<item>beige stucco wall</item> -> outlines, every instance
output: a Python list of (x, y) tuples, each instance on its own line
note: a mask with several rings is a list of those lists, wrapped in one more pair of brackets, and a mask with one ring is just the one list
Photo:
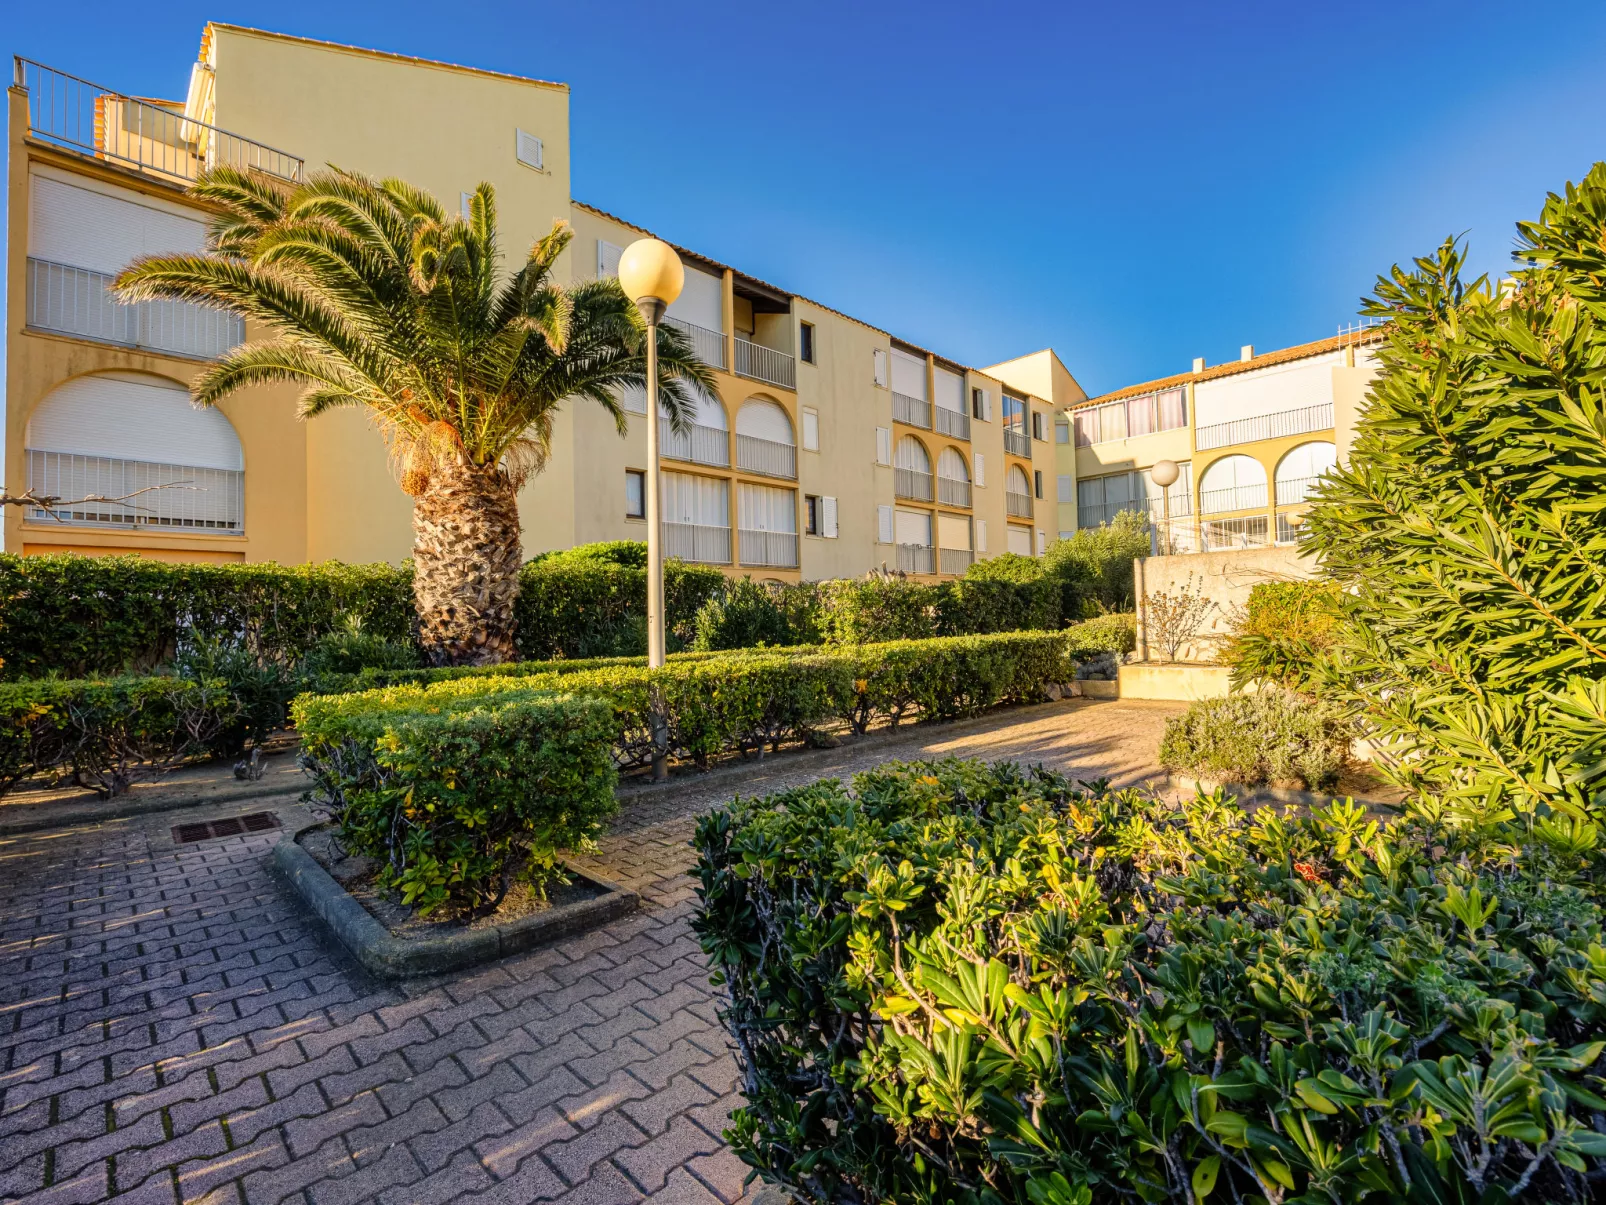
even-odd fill
[(1201, 624), (1199, 636), (1181, 651), (1179, 661), (1213, 661), (1221, 640), (1231, 632), (1237, 613), (1246, 605), (1253, 586), (1263, 582), (1313, 579), (1318, 572), (1315, 560), (1301, 556), (1295, 547), (1265, 547), (1145, 558), (1134, 563), (1138, 616), (1138, 658), (1159, 659), (1158, 650), (1146, 649), (1145, 608), (1147, 598), (1158, 591), (1173, 595), (1183, 591), (1207, 597), (1214, 604)]
[(1354, 366), (1340, 366), (1332, 368), (1332, 390), (1335, 420), (1335, 440), (1340, 464), (1347, 463), (1359, 418), (1367, 402), (1372, 383), (1378, 375), (1377, 365), (1369, 357)]

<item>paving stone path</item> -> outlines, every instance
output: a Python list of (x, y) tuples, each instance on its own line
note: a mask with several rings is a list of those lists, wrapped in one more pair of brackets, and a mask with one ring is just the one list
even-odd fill
[(594, 868), (643, 892), (643, 912), (576, 940), (470, 972), (396, 985), (372, 981), (304, 915), (266, 869), (274, 832), (175, 846), (172, 824), (273, 808), (288, 828), (306, 820), (291, 796), (0, 838), (0, 1202), (227, 1202), (233, 1205), (472, 1202), (735, 1202), (746, 1171), (718, 1137), (737, 1098), (735, 1071), (688, 918), (694, 899), (687, 842), (694, 814), (721, 798), (852, 771), (894, 757), (966, 755), (1048, 762), (1081, 774), (1136, 778), (1147, 770), (1168, 705), (1071, 703), (1018, 710), (981, 723), (916, 730), (887, 742), (776, 758), (755, 770), (632, 793)]

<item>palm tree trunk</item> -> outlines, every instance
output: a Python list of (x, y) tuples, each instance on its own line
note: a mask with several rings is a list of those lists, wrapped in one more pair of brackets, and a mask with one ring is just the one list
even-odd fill
[(414, 500), (414, 590), (421, 646), (430, 665), (473, 665), (502, 663), (516, 659), (516, 615), (521, 549), (516, 490), (500, 470), (457, 464), (436, 466), (425, 491)]

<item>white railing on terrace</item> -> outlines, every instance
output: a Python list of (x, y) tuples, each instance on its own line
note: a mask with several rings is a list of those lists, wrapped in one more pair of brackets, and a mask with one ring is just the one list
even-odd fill
[(82, 526), (157, 528), (241, 534), (243, 530), (243, 472), (27, 449), (27, 487), (36, 494), (71, 501), (92, 496), (124, 499), (118, 502), (80, 504), (71, 508), (29, 508), (28, 519)]
[(798, 567), (798, 536), (794, 533), (740, 529), (740, 561), (743, 566), (754, 567), (793, 568)]
[(221, 165), (263, 172), (294, 182), (303, 178), (303, 159), (185, 116), (182, 111), (121, 93), (18, 56), (14, 58), (14, 81), (28, 93), (29, 135), (43, 141), (179, 184), (194, 182), (202, 170)]
[(27, 260), (26, 324), (31, 328), (72, 335), (91, 340), (200, 358), (213, 359), (244, 342), (244, 320), (239, 316), (190, 303), (166, 300), (152, 300), (125, 305), (110, 290), (112, 275), (33, 258)]
[(1275, 492), (1276, 502), (1279, 507), (1301, 503), (1306, 501), (1323, 479), (1321, 475), (1282, 479), (1275, 480)]
[(731, 564), (731, 529), (726, 526), (663, 522), (662, 527), (665, 555), (688, 561), (711, 564)]
[(897, 569), (908, 573), (929, 574), (935, 573), (935, 550), (931, 546), (901, 543), (897, 545)]
[(1266, 483), (1220, 489), (1200, 491), (1200, 514), (1213, 514), (1266, 507), (1269, 503)]
[(895, 468), (895, 496), (907, 499), (928, 502), (933, 500), (933, 479), (931, 474), (903, 468)]
[(1006, 427), (1003, 432), (1005, 452), (1025, 458), (1030, 459), (1032, 455), (1030, 436), (1024, 431)]
[(951, 410), (939, 405), (934, 408), (935, 428), (936, 432), (960, 440), (970, 440), (970, 417), (967, 412)]
[(923, 429), (931, 429), (931, 407), (928, 402), (908, 395), (893, 392), (893, 416), (896, 421)]
[(665, 324), (674, 327), (688, 337), (697, 356), (712, 367), (723, 369), (727, 367), (725, 358), (726, 342), (724, 334), (677, 318), (666, 316), (663, 320)]
[(1297, 543), (1303, 528), (1306, 516), (1302, 514), (1278, 513), (1277, 518), (1276, 541), (1277, 545), (1287, 545)]
[(796, 449), (794, 445), (752, 436), (738, 434), (736, 438), (737, 452), (737, 468), (762, 475), (786, 479), (796, 479)]
[(1263, 547), (1267, 545), (1268, 519), (1264, 514), (1230, 519), (1204, 521), (1199, 524), (1200, 545), (1205, 552), (1233, 548), (1246, 548)]
[(1024, 518), (1032, 518), (1032, 500), (1029, 494), (1006, 490), (1006, 513), (1010, 516)]
[(963, 575), (974, 561), (974, 553), (969, 550), (963, 550), (940, 548), (939, 553), (940, 572), (949, 575)]
[(660, 417), (660, 453), (662, 457), (718, 467), (728, 467), (730, 463), (728, 432), (723, 429), (694, 424), (683, 434), (675, 434), (668, 419)]
[[(1116, 515), (1126, 512), (1145, 514), (1155, 523), (1163, 522), (1167, 513), (1167, 509), (1161, 499), (1157, 497), (1149, 500), (1131, 500), (1092, 505), (1077, 504), (1077, 527), (1094, 528), (1102, 526), (1112, 521)], [(1191, 516), (1191, 501), (1189, 497), (1173, 496), (1170, 500), (1169, 515), (1173, 521)]]
[(939, 475), (937, 479), (938, 499), (942, 504), (959, 507), (969, 507), (971, 503), (971, 482), (945, 477)]
[(1334, 427), (1334, 413), (1332, 403), (1321, 404), (1198, 427), (1195, 434), (1195, 446), (1198, 451), (1320, 431)]
[(795, 361), (792, 355), (751, 342), (738, 336), (735, 340), (736, 359), (735, 374), (758, 380), (791, 390), (796, 389)]

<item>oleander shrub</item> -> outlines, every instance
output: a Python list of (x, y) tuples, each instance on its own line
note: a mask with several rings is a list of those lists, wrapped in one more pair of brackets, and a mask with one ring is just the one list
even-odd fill
[(1270, 684), (1293, 689), (1308, 689), (1313, 686), (1316, 659), (1333, 647), (1341, 604), (1341, 592), (1334, 583), (1319, 580), (1263, 582), (1253, 586), (1243, 611), (1234, 617), (1233, 630), (1221, 653), (1220, 660), (1231, 667), (1233, 684), (1240, 688), (1252, 683)]
[(302, 687), (303, 679), (297, 668), (263, 657), (240, 645), (202, 637), (189, 640), (169, 670), (175, 676), (196, 682), (220, 685), (235, 705), (235, 715), (208, 743), (207, 752), (216, 757), (240, 757), (249, 746), (260, 746), (271, 733), (287, 725), (289, 704)]
[(614, 811), (615, 772), (609, 753), (612, 719), (605, 701), (518, 686), (496, 691), (431, 692), (409, 686), (365, 695), (299, 697), (293, 713), (302, 739), (302, 762), (315, 782), (315, 796), (334, 813), (345, 848), (379, 862), (378, 883), (426, 915), (440, 909), (471, 916), (494, 911), (515, 881), (541, 889), (563, 877), (562, 855), (592, 849), (595, 835)]
[(737, 1047), (743, 1104), (726, 1133), (736, 1154), (766, 1179), (811, 1202), (993, 1202), (1011, 1205), (1088, 1205), (1092, 1202), (1380, 1202), (1401, 1205), (1593, 1201), (1605, 1172), (1606, 974), (1598, 829), (1586, 820), (1446, 824), (1426, 810), (1383, 823), (1347, 802), (1312, 813), (1246, 812), (1220, 793), (1178, 802), (1014, 765), (950, 761), (902, 764), (728, 805), (698, 821), (699, 907), (693, 920)]
[(1251, 786), (1267, 784), (1317, 790), (1335, 785), (1344, 767), (1355, 732), (1346, 712), (1339, 705), (1271, 687), (1257, 692), (1196, 701), (1181, 715), (1168, 719), (1159, 750), (1160, 763), (1167, 769), (1190, 776)]
[(691, 648), (698, 651), (715, 651), (745, 648), (790, 646), (801, 642), (794, 638), (791, 624), (776, 591), (748, 578), (727, 583), (705, 601), (694, 618)]

